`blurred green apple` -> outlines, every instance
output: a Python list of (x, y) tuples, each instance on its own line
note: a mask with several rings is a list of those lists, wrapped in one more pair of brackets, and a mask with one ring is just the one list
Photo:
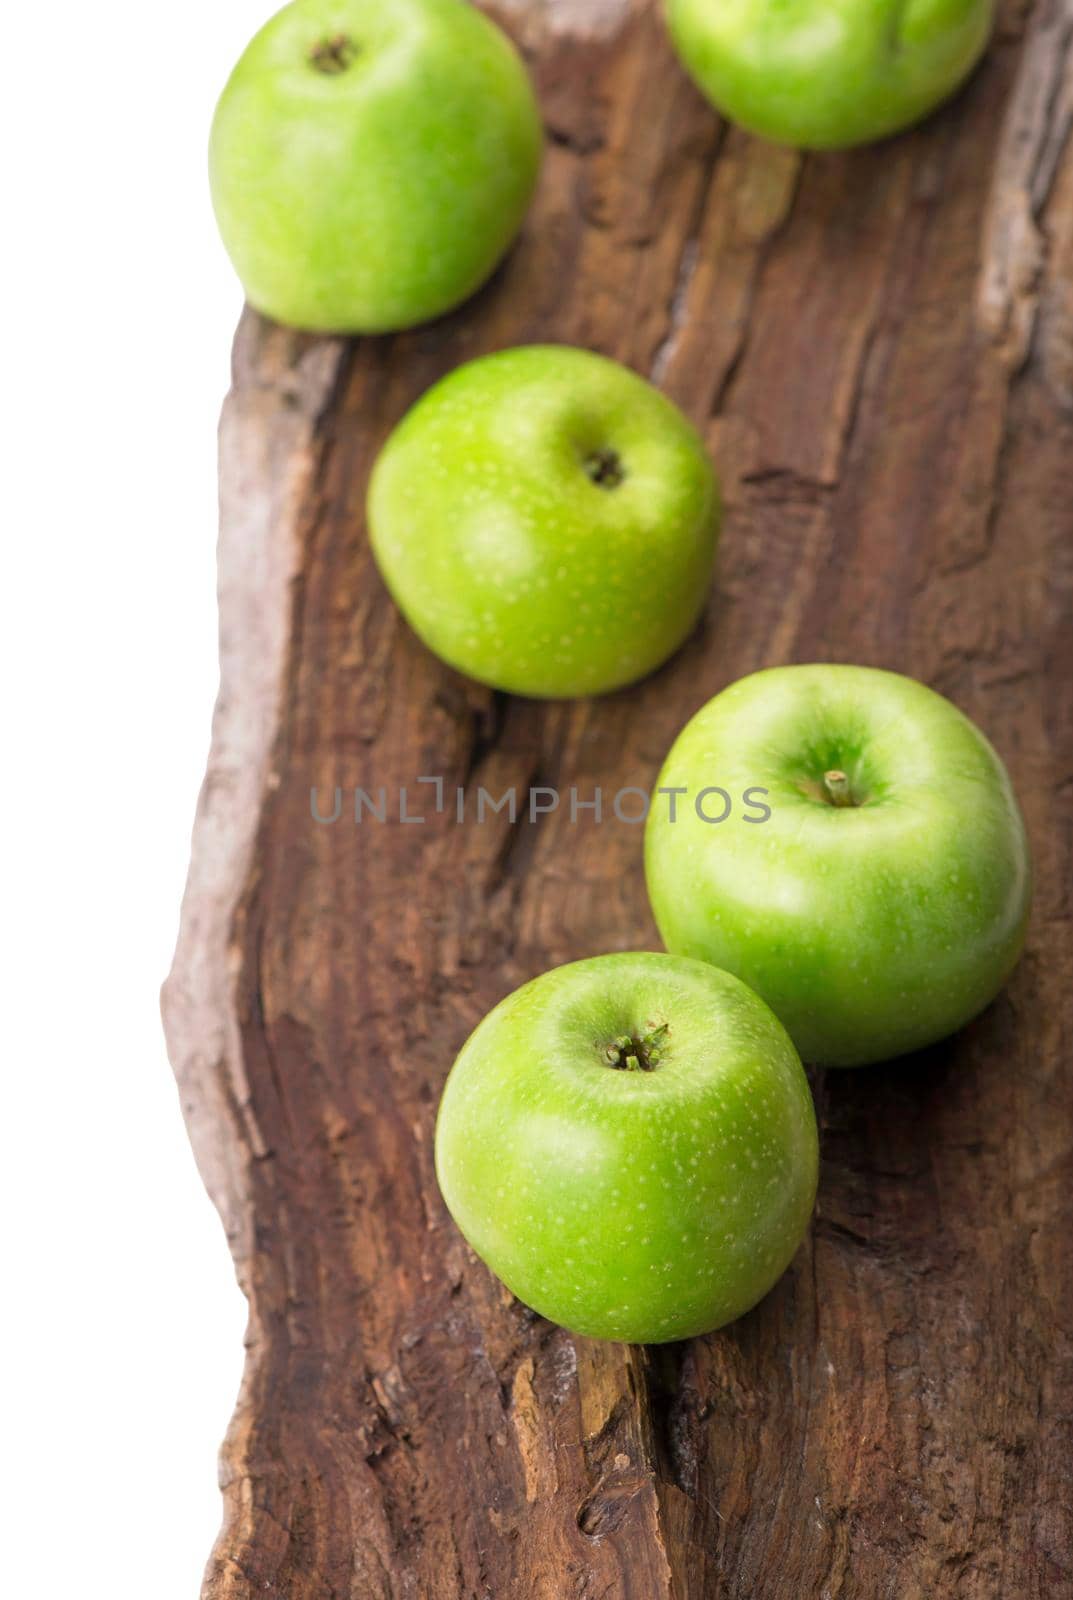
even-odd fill
[[(991, 1001), (1011, 972), (1022, 949), (1030, 899), (1030, 863), (1023, 821), (1004, 766), (985, 736), (948, 700), (916, 681), (893, 673), (848, 665), (816, 664), (760, 671), (729, 686), (699, 711), (675, 741), (658, 781), (661, 790), (680, 789), (673, 821), (669, 802), (651, 808), (646, 830), (646, 872), (654, 915), (668, 950), (731, 970), (758, 992), (779, 1016), (806, 1061), (851, 1067), (922, 1048), (959, 1028)], [(721, 820), (719, 802), (694, 798), (710, 784), (763, 799), (772, 815), (734, 811)]]
[(640, 377), (607, 358), (564, 346), (528, 346), (481, 358), (450, 373), (415, 405), (391, 435), (375, 466), (367, 499), (371, 542), (383, 578), (403, 613), (427, 646), (459, 671), (499, 689), (531, 696), (571, 697), (611, 690), (646, 675), (668, 658), (690, 632), (706, 602), (717, 536), (718, 498), (714, 475), (700, 437), (674, 405)]
[(301, 329), (332, 332), (377, 332), (407, 327), (444, 313), (471, 295), (488, 277), (517, 233), (537, 179), (542, 143), (538, 108), (523, 64), (505, 35), (466, 0), (293, 0), (257, 33), (235, 68), (216, 109), (210, 144), (210, 185), (221, 234), (252, 306), (270, 317)]
[(449, 1210), (470, 1245), (521, 1300), (577, 1333), (632, 1342), (664, 1342), (706, 1332), (744, 1313), (770, 1289), (797, 1250), (811, 1215), (817, 1180), (817, 1130), (811, 1097), (801, 1063), (786, 1033), (765, 1004), (739, 981), (704, 964), (655, 953), (624, 953), (581, 961), (547, 972), (502, 1001), (471, 1034), (447, 1080), (437, 1121), (435, 1151), (437, 1176)]
[(994, 0), (665, 0), (671, 36), (684, 65), (715, 108), (750, 131), (777, 142), (807, 148), (840, 148), (875, 140), (912, 125), (947, 99), (968, 76), (986, 47), (993, 23)]

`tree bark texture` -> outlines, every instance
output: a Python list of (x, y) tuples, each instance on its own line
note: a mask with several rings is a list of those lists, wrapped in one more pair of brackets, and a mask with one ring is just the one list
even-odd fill
[[(515, 0), (501, 16), (532, 61), (550, 133), (541, 188), (520, 243), (485, 292), (451, 318), (404, 336), (353, 342), (305, 339), (245, 315), (221, 432), (221, 687), (176, 960), (163, 997), (169, 1044), (201, 1170), (223, 1217), (250, 1312), (245, 1381), (221, 1458), (225, 1519), (204, 1583), (209, 1600), (1040, 1600), (1073, 1595), (1073, 1157), (1071, 875), (1073, 768), (1073, 5), (1007, 6), (985, 64), (957, 100), (921, 128), (872, 150), (812, 157), (768, 146), (722, 124), (686, 82), (648, 0)], [(813, 1076), (824, 1152), (816, 1224), (784, 1281), (738, 1325), (684, 1345), (649, 1351), (575, 1339), (518, 1305), (467, 1250), (443, 1209), (430, 1159), (436, 1100), (455, 1053), (483, 1012), (522, 980), (573, 957), (658, 944), (643, 890), (640, 829), (561, 809), (534, 821), (471, 817), (476, 789), (649, 787), (679, 726), (724, 684), (763, 665), (827, 659), (881, 665), (915, 675), (951, 697), (989, 733), (1012, 769), (1033, 842), (1039, 880), (1027, 954), (1005, 994), (959, 1037), (896, 1066)], [(367, 472), (385, 434), (433, 379), (482, 351), (534, 340), (581, 343), (652, 376), (707, 434), (728, 505), (717, 580), (702, 628), (669, 666), (635, 689), (595, 701), (539, 705), (467, 684), (421, 648), (387, 598), (370, 559), (362, 513)], [(394, 821), (353, 823), (354, 787), (388, 788)], [(450, 801), (437, 816), (418, 777), (443, 776)], [(311, 788), (325, 813), (343, 788), (339, 822), (312, 820)], [(425, 824), (396, 820), (401, 786)], [(466, 791), (470, 820), (454, 820), (454, 788)]]

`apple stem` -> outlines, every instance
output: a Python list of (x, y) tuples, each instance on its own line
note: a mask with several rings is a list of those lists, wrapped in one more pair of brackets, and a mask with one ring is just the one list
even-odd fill
[(605, 1048), (603, 1053), (606, 1064), (616, 1070), (639, 1071), (652, 1071), (658, 1066), (662, 1057), (664, 1043), (669, 1032), (669, 1024), (663, 1023), (639, 1039), (630, 1035), (621, 1035)]
[(625, 478), (625, 472), (620, 457), (615, 450), (606, 447), (594, 451), (585, 460), (584, 465), (586, 473), (594, 484), (605, 489), (609, 489), (619, 486)]
[(317, 70), (327, 75), (337, 75), (346, 71), (352, 63), (358, 53), (358, 48), (350, 38), (343, 33), (319, 41), (311, 50), (309, 59), (312, 66)]
[(842, 808), (852, 806), (854, 803), (846, 773), (838, 769), (832, 769), (824, 773), (823, 784), (826, 798), (832, 806)]

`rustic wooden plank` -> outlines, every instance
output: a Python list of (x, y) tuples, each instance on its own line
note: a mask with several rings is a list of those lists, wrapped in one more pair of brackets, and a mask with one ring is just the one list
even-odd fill
[[(223, 1452), (224, 1524), (205, 1579), (209, 1600), (707, 1600), (710, 1596), (993, 1600), (1073, 1595), (1070, 1438), (1073, 1409), (1073, 1102), (1068, 1073), (1073, 971), (1069, 947), (1073, 754), (1073, 162), (1069, 147), (1073, 13), (1067, 0), (1008, 7), (986, 65), (956, 102), (923, 128), (871, 151), (801, 158), (723, 127), (683, 80), (648, 0), (513, 0), (507, 21), (531, 54), (552, 134), (540, 193), (520, 246), (477, 302), (437, 326), (377, 342), (310, 341), (245, 317), (221, 434), (221, 692), (165, 1022), (191, 1134), (251, 1305), (246, 1380)], [(760, 665), (820, 657), (896, 667), (948, 692), (992, 735), (1014, 772), (1037, 855), (1039, 890), (1027, 955), (1006, 994), (960, 1037), (894, 1068), (815, 1076), (824, 1150), (817, 1225), (788, 1276), (755, 1312), (719, 1335), (651, 1353), (572, 1339), (517, 1305), (466, 1251), (439, 1202), (430, 1160), (435, 1101), (455, 1051), (480, 1015), (513, 985), (556, 962), (600, 951), (654, 945), (635, 828), (554, 814), (530, 823), (315, 824), (309, 789), (399, 786), (433, 773), (460, 787), (648, 785), (680, 724), (719, 686)], [(486, 693), (436, 664), (401, 624), (371, 566), (361, 513), (367, 470), (387, 430), (432, 379), (480, 351), (539, 338), (586, 343), (655, 376), (710, 435), (729, 506), (718, 580), (704, 625), (678, 658), (645, 685), (596, 702), (545, 706)]]

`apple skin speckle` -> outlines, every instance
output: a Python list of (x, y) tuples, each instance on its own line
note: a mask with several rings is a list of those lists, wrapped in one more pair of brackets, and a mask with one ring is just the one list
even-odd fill
[[(426, 645), (456, 669), (495, 688), (534, 697), (572, 697), (614, 690), (651, 672), (672, 654), (691, 631), (707, 601), (718, 535), (719, 497), (714, 473), (700, 437), (676, 407), (643, 379), (618, 364), (586, 351), (560, 346), (526, 346), (478, 359), (450, 373), (414, 406), (387, 441), (373, 471), (368, 498), (369, 535), (380, 571), (399, 608)], [(593, 480), (611, 457), (617, 464), (613, 479)]]
[[(447, 1206), (471, 1247), (522, 1301), (576, 1333), (631, 1342), (662, 1342), (706, 1332), (744, 1313), (773, 1286), (800, 1244), (812, 1212), (817, 1178), (817, 1128), (807, 1079), (787, 1034), (764, 1003), (736, 979), (703, 963), (650, 952), (589, 958), (544, 974), (502, 1001), (470, 1035), (447, 1080), (436, 1125), (436, 1172)], [(624, 1034), (639, 1038), (657, 1021), (670, 1027), (651, 1070), (615, 1070), (607, 1063), (606, 1044)], [(734, 1170), (730, 1149), (747, 1150), (757, 1164)], [(764, 1090), (762, 1121), (752, 1120), (757, 1086)]]

